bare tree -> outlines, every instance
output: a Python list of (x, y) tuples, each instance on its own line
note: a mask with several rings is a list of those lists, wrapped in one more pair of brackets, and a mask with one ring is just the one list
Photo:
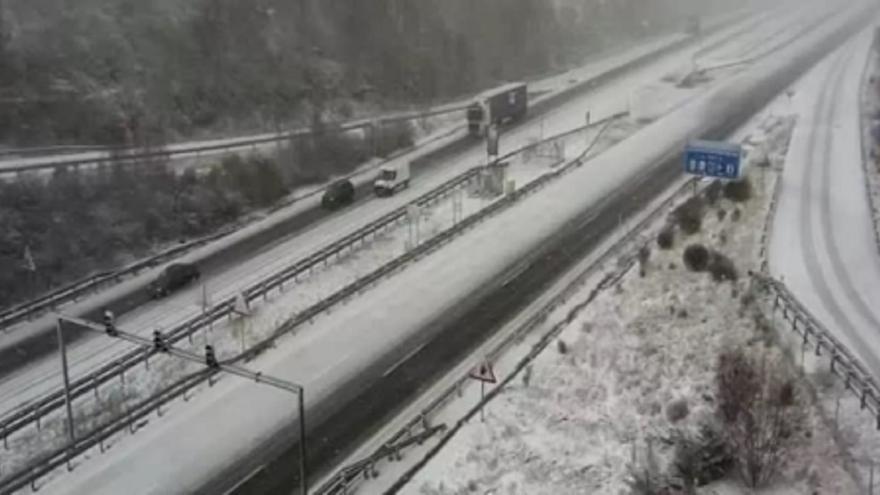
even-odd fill
[(785, 458), (792, 436), (802, 424), (803, 416), (796, 390), (777, 356), (772, 356), (761, 350), (760, 362), (744, 353), (742, 348), (720, 354), (716, 377), (718, 396), (718, 410), (728, 442), (732, 449), (740, 475), (748, 486), (756, 488), (769, 482), (778, 472)]

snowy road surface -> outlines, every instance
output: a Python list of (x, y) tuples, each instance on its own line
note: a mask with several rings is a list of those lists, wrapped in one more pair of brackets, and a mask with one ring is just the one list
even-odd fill
[[(345, 210), (289, 238), (265, 247), (248, 260), (205, 279), (210, 298), (215, 301), (234, 295), (242, 288), (278, 271), (282, 267), (303, 258), (340, 237), (418, 197), (442, 182), (481, 162), (484, 158), (482, 149), (478, 147), (453, 157), (444, 164), (438, 164), (418, 175), (409, 189), (388, 200), (371, 200), (358, 205), (356, 209)], [(687, 64), (697, 47), (693, 47), (657, 59), (609, 84), (575, 99), (540, 118), (526, 123), (505, 134), (501, 142), (501, 153), (512, 150), (524, 144), (531, 138), (559, 133), (583, 124), (584, 110), (590, 109), (594, 121), (627, 108), (630, 94), (634, 89), (656, 81), (657, 77)], [(166, 329), (200, 311), (201, 287), (192, 287), (158, 303), (148, 304), (120, 318), (120, 324), (147, 334), (158, 328)], [(60, 382), (60, 372), (55, 357), (47, 357), (29, 367), (4, 378), (0, 385), (0, 406), (5, 410), (37, 397), (57, 387)], [(98, 338), (82, 340), (71, 346), (70, 356), (73, 376), (85, 373), (128, 349), (126, 345)], [(582, 77), (603, 72), (653, 47), (641, 46), (630, 51), (598, 61), (582, 73)], [(761, 39), (774, 35), (776, 26), (771, 24), (732, 40), (717, 48), (730, 51), (730, 44), (750, 46), (755, 38)], [(718, 30), (707, 42), (734, 33), (739, 26)], [(779, 19), (783, 26), (796, 20)]]
[(794, 97), (794, 103), (803, 108), (785, 164), (780, 200), (772, 232), (769, 259), (772, 275), (782, 280), (809, 309), (868, 366), (875, 377), (880, 375), (880, 261), (877, 254), (866, 192), (861, 152), (859, 95), (861, 80), (870, 48), (871, 32), (865, 32), (826, 60)]
[[(837, 19), (780, 55), (779, 60), (764, 61), (722, 87), (634, 135), (626, 145), (614, 148), (529, 199), (514, 206), (333, 313), (319, 318), (295, 338), (282, 341), (277, 349), (251, 364), (254, 368), (304, 384), (309, 412), (353, 380), (367, 380), (377, 372), (376, 365), (394, 356), (388, 352), (403, 343), (430, 338), (421, 331), (424, 323), (440, 318), (493, 277), (503, 273), (514, 260), (520, 259), (602, 197), (644, 172), (659, 159), (674, 154), (686, 136), (701, 132), (710, 124), (725, 122), (724, 116), (742, 109), (754, 88), (761, 87), (779, 73), (781, 63), (788, 70), (806, 50), (839, 26), (843, 19)], [(189, 492), (279, 432), (288, 431), (293, 421), (292, 399), (235, 379), (227, 379), (161, 420), (117, 445), (110, 454), (83, 464), (72, 473), (43, 488), (50, 493), (117, 494), (136, 486), (144, 493)]]

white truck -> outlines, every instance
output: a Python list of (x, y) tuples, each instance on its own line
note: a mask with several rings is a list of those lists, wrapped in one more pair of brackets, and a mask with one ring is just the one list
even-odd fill
[(399, 164), (382, 166), (379, 170), (379, 174), (374, 182), (374, 190), (376, 195), (380, 197), (390, 196), (399, 190), (406, 188), (409, 184), (410, 174), (410, 166), (408, 162), (404, 162)]

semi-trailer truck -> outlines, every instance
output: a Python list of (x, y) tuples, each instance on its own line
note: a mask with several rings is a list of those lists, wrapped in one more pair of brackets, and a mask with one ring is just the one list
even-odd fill
[(528, 99), (527, 84), (521, 82), (508, 84), (482, 94), (467, 109), (468, 132), (471, 136), (480, 137), (485, 135), (490, 125), (495, 124), (499, 125), (519, 119), (526, 115), (528, 107)]

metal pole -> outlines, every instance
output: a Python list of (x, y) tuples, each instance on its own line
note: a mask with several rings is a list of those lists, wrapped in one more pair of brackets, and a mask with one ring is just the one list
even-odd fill
[(306, 436), (305, 417), (304, 394), (304, 388), (300, 387), (298, 394), (299, 423), (300, 445), (300, 468), (301, 478), (300, 483), (301, 495), (308, 495), (306, 457)]
[(62, 319), (57, 319), (56, 324), (57, 336), (61, 360), (62, 369), (66, 411), (67, 413), (68, 431), (71, 443), (75, 445), (76, 439), (76, 435), (74, 427), (74, 418), (73, 416), (67, 358), (66, 353), (66, 348), (63, 336)]
[(485, 405), (484, 401), (485, 397), (485, 381), (482, 380), (480, 381), (481, 385), (481, 404), (480, 408), (481, 418), (481, 422), (485, 422), (485, 412), (484, 414)]

